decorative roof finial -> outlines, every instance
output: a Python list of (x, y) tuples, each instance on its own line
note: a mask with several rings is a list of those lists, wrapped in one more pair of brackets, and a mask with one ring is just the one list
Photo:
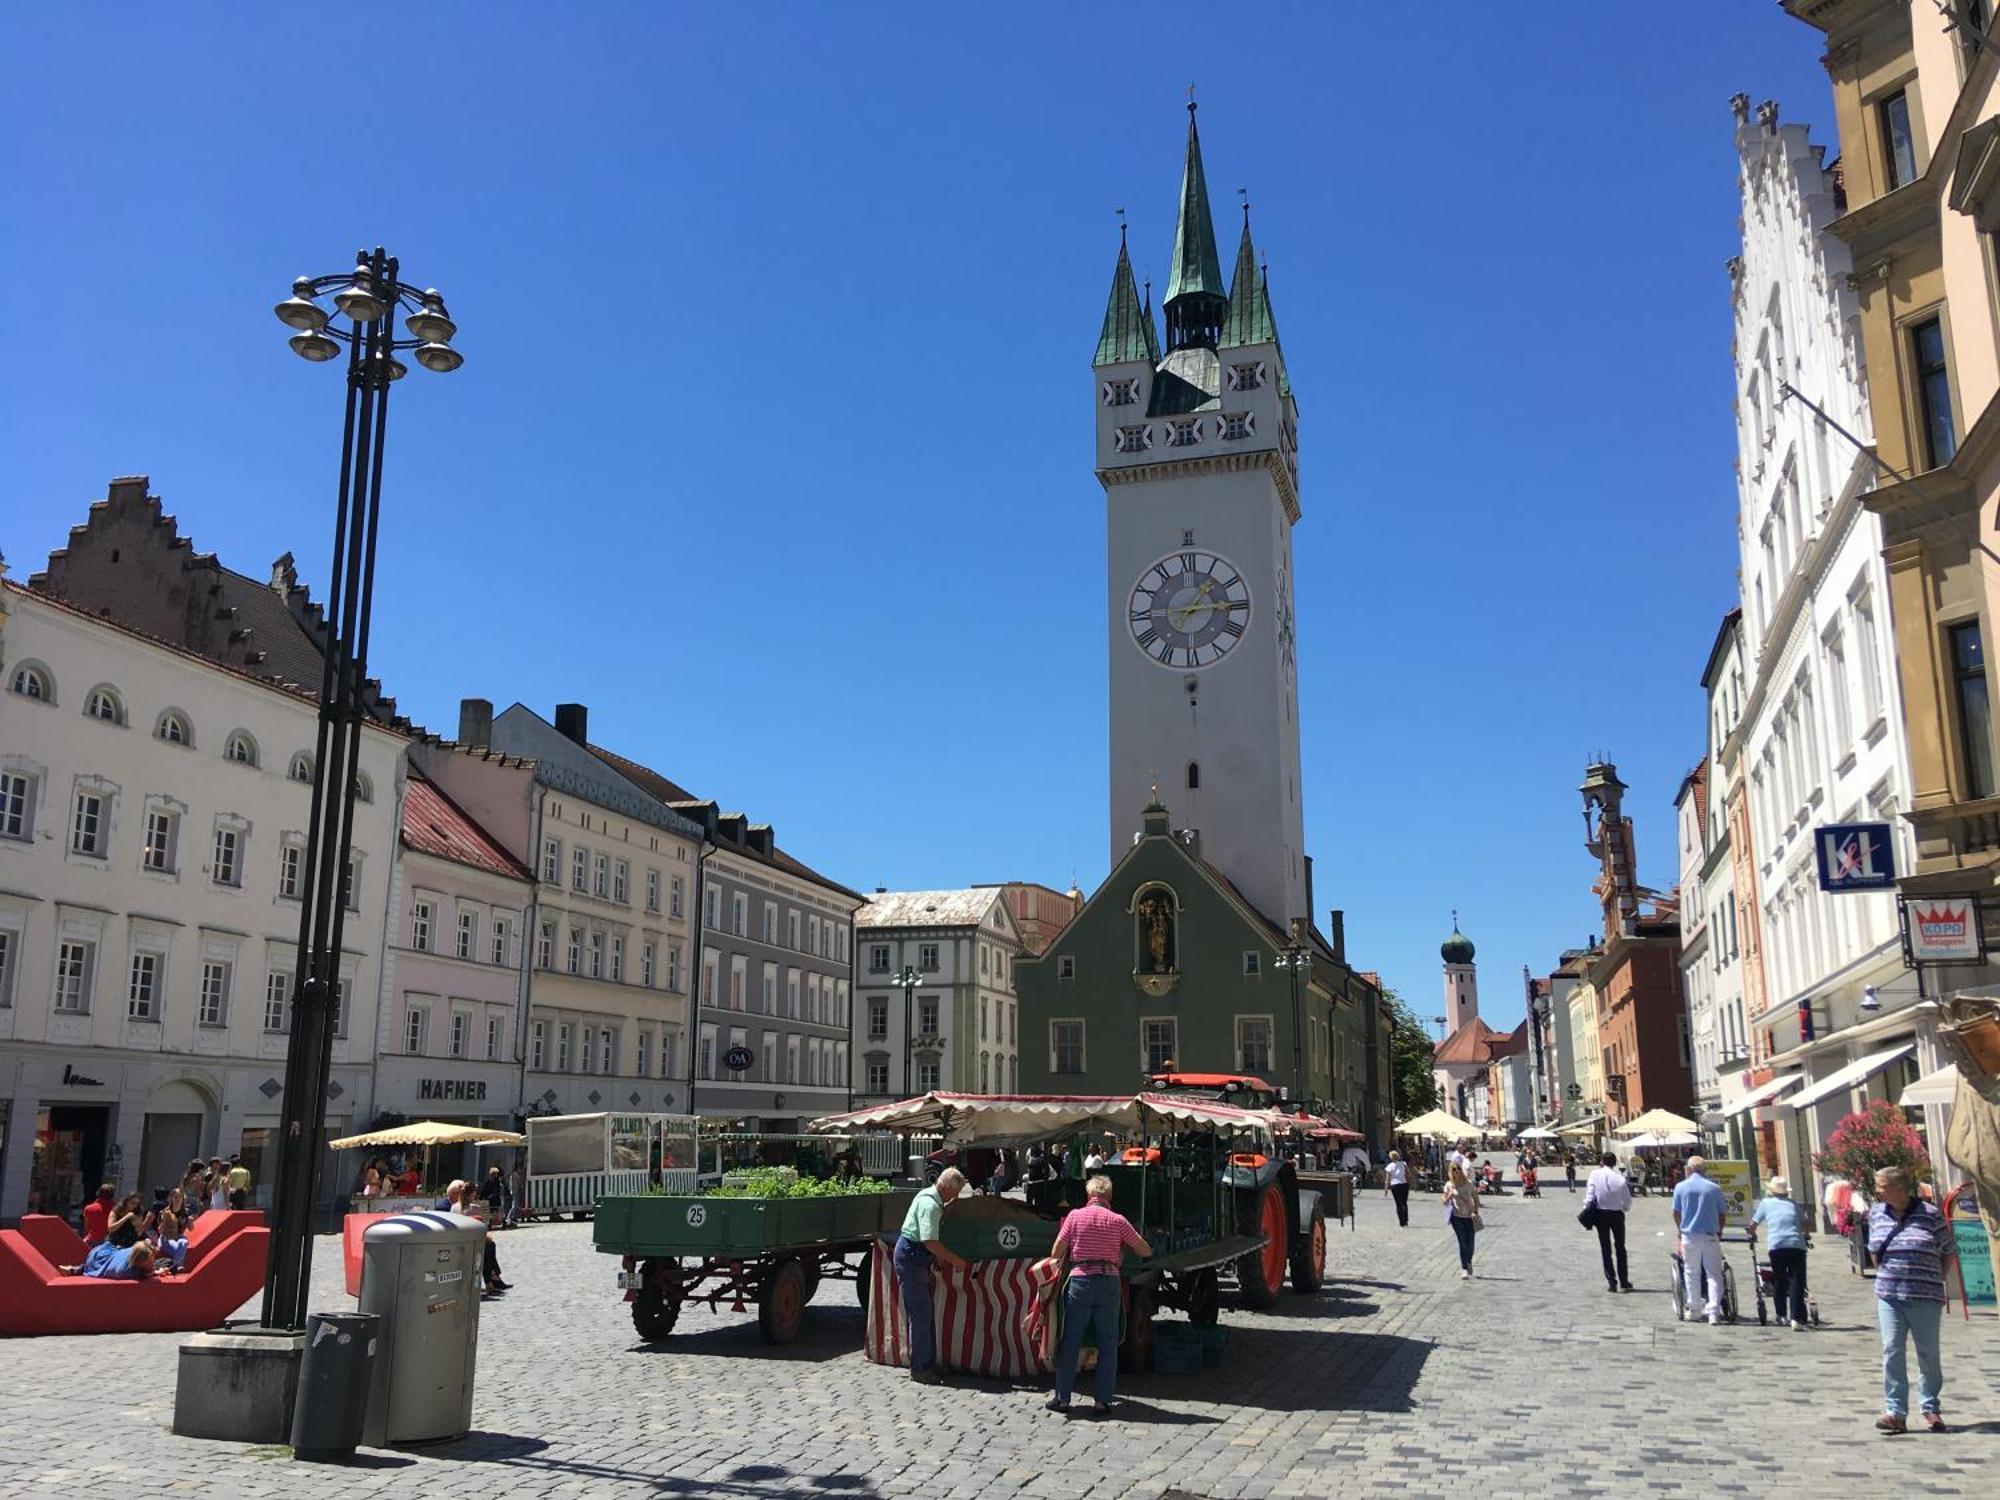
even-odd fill
[(1126, 210), (1122, 207), (1118, 207), (1115, 211), (1119, 223), (1121, 239), (1121, 249), (1126, 248), (1127, 238), (1127, 227)]
[(1250, 211), (1250, 203), (1248, 197), (1247, 187), (1239, 187), (1237, 191), (1241, 200), (1241, 205), (1246, 231), (1249, 225)]
[(1191, 82), (1187, 87), (1188, 99), (1187, 109), (1192, 117), (1198, 108), (1195, 98), (1196, 87), (1195, 83)]

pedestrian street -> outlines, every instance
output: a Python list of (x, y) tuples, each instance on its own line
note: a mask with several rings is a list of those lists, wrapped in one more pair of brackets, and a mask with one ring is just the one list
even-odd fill
[[(1846, 1272), (1840, 1247), (1815, 1250), (1811, 1278), (1827, 1325), (1803, 1335), (1782, 1327), (1675, 1325), (1666, 1288), (1668, 1213), (1662, 1198), (1637, 1200), (1630, 1233), (1634, 1294), (1604, 1292), (1594, 1239), (1573, 1222), (1578, 1202), (1558, 1186), (1539, 1200), (1488, 1199), (1473, 1282), (1458, 1280), (1454, 1245), (1435, 1200), (1415, 1199), (1407, 1231), (1380, 1194), (1363, 1194), (1356, 1229), (1331, 1235), (1328, 1288), (1260, 1315), (1223, 1307), (1231, 1339), (1222, 1367), (1194, 1376), (1125, 1376), (1121, 1415), (1105, 1420), (1043, 1412), (1040, 1390), (958, 1378), (932, 1389), (861, 1359), (861, 1316), (847, 1285), (822, 1285), (798, 1344), (776, 1351), (758, 1340), (754, 1313), (689, 1311), (666, 1344), (641, 1344), (612, 1283), (615, 1261), (591, 1252), (587, 1224), (534, 1225), (499, 1238), (513, 1291), (484, 1304), (472, 1436), (409, 1452), (363, 1452), (367, 1493), (391, 1498), (472, 1489), (525, 1496), (920, 1497), (1219, 1497), (1569, 1493), (1675, 1495), (1831, 1493), (1890, 1461), (1922, 1476), (1923, 1493), (1989, 1495), (2000, 1456), (2000, 1324), (1990, 1311), (1946, 1321), (1944, 1406), (1953, 1434), (1879, 1437), (1879, 1363), (1870, 1284)], [(0, 1426), (0, 1497), (55, 1497), (112, 1488), (254, 1497), (304, 1495), (363, 1477), (293, 1464), (283, 1451), (183, 1440), (169, 1434), (177, 1336), (16, 1339), (1, 1347), (9, 1397)], [(315, 1261), (316, 1307), (341, 1308), (335, 1243), (322, 1238)], [(1729, 1251), (1748, 1310), (1750, 1259), (1740, 1242)]]

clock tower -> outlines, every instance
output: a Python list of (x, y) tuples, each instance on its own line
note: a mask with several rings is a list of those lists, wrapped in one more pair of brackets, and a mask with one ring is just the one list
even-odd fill
[(1295, 408), (1246, 206), (1232, 280), (1224, 287), (1192, 102), (1167, 296), (1163, 353), (1148, 295), (1141, 298), (1123, 236), (1093, 368), (1096, 409), (1096, 473), (1106, 492), (1110, 674), (1110, 856), (1115, 867), (1141, 831), (1142, 811), (1157, 798), (1171, 809), (1175, 825), (1196, 831), (1199, 851), (1266, 917), (1285, 926), (1309, 915), (1305, 881), (1291, 530), (1299, 515)]

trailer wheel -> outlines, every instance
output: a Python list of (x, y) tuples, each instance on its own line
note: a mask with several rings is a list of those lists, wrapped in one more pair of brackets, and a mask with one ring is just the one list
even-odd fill
[(863, 1263), (854, 1279), (856, 1300), (862, 1310), (866, 1314), (870, 1300), (873, 1269), (871, 1260), (865, 1257)]
[[(1144, 1373), (1150, 1369), (1154, 1310), (1154, 1301), (1151, 1291), (1145, 1287), (1134, 1285), (1129, 1288), (1129, 1298), (1126, 1309), (1125, 1337), (1116, 1354), (1121, 1369), (1128, 1373)], [(1106, 1351), (1099, 1350), (1099, 1359), (1107, 1357)]]
[(805, 1269), (797, 1259), (788, 1257), (778, 1262), (766, 1282), (759, 1304), (759, 1328), (765, 1341), (775, 1345), (785, 1345), (794, 1341), (800, 1331), (805, 1303), (806, 1281)]
[(1219, 1278), (1214, 1268), (1207, 1268), (1195, 1273), (1186, 1288), (1185, 1299), (1190, 1323), (1199, 1326), (1213, 1326), (1219, 1320)]
[(1316, 1202), (1311, 1215), (1310, 1223), (1294, 1243), (1290, 1260), (1291, 1282), (1294, 1292), (1306, 1294), (1315, 1293), (1320, 1290), (1324, 1280), (1326, 1248), (1326, 1220), (1323, 1208)]
[(1264, 1237), (1265, 1245), (1237, 1259), (1235, 1266), (1241, 1300), (1245, 1306), (1254, 1310), (1269, 1308), (1278, 1300), (1285, 1276), (1289, 1230), (1282, 1199), (1277, 1186), (1270, 1184), (1261, 1189), (1256, 1198), (1255, 1231)]
[(802, 1262), (805, 1279), (805, 1284), (802, 1300), (802, 1305), (810, 1303), (816, 1294), (822, 1279), (822, 1271), (818, 1260)]
[(650, 1341), (662, 1340), (670, 1335), (676, 1323), (682, 1301), (677, 1262), (648, 1260), (642, 1264), (644, 1284), (632, 1301), (632, 1316), (635, 1328), (641, 1338)]

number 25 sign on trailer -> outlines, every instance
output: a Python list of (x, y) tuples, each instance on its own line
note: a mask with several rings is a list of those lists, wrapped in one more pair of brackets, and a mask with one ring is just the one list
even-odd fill
[(1829, 893), (1873, 892), (1894, 889), (1895, 878), (1891, 827), (1884, 822), (1821, 826), (1814, 831), (1820, 889)]

